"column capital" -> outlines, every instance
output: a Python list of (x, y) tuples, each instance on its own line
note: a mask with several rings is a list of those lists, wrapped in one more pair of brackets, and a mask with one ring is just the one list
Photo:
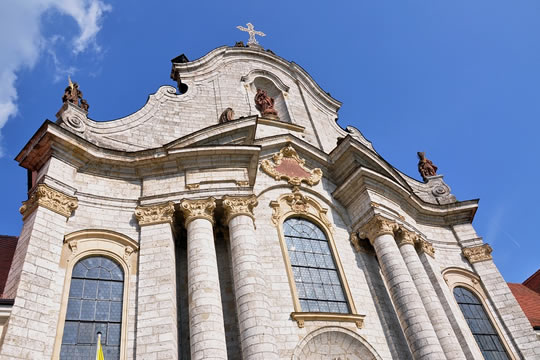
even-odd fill
[(78, 207), (78, 199), (75, 197), (67, 195), (44, 184), (39, 184), (32, 193), (27, 201), (24, 201), (19, 211), (23, 216), (23, 220), (35, 210), (39, 205), (52, 211), (69, 218), (74, 210)]
[(156, 224), (167, 223), (171, 224), (173, 219), (174, 211), (174, 202), (168, 202), (159, 204), (143, 206), (138, 206), (135, 211), (135, 215), (138, 221), (140, 226), (152, 225)]
[(421, 253), (424, 253), (434, 258), (435, 250), (433, 246), (430, 242), (419, 237), (418, 238), (416, 244), (417, 251)]
[(400, 226), (396, 229), (395, 234), (395, 238), (398, 245), (400, 247), (407, 244), (414, 246), (415, 242), (419, 241), (419, 236), (415, 233), (406, 229), (402, 226)]
[(250, 217), (255, 220), (253, 212), (253, 208), (259, 204), (255, 195), (249, 196), (236, 196), (223, 196), (223, 205), (225, 209), (225, 216), (227, 224), (234, 217), (240, 215), (245, 215)]
[(484, 244), (478, 246), (463, 248), (463, 254), (471, 264), (474, 263), (493, 259), (491, 255), (492, 249), (489, 244)]
[(180, 204), (180, 208), (184, 214), (185, 218), (185, 224), (186, 226), (192, 221), (196, 219), (205, 219), (209, 221), (213, 224), (214, 223), (213, 212), (216, 206), (215, 199), (214, 197), (209, 197), (211, 198), (194, 200), (186, 199), (182, 200)]
[(375, 215), (366, 223), (361, 227), (360, 232), (360, 236), (365, 238), (366, 237), (372, 242), (379, 236), (386, 234), (393, 235), (397, 225), (394, 221), (383, 217), (379, 215)]

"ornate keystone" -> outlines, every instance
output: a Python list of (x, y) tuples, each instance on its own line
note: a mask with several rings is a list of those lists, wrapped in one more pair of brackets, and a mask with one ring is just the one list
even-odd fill
[(386, 234), (393, 235), (397, 225), (394, 221), (383, 217), (379, 215), (375, 215), (374, 217), (370, 219), (367, 223), (363, 225), (360, 231), (360, 236), (365, 237), (369, 239), (371, 243), (379, 236)]
[(332, 225), (327, 216), (328, 209), (324, 208), (316, 201), (308, 196), (303, 195), (296, 186), (292, 193), (281, 195), (277, 201), (271, 201), (269, 206), (273, 208), (272, 221), (275, 226), (278, 226), (283, 219), (293, 214), (311, 215), (318, 219), (331, 231), (333, 229)]
[(407, 244), (414, 245), (418, 238), (419, 238), (417, 234), (408, 230), (401, 226), (400, 226), (396, 229), (395, 234), (395, 238), (398, 245), (400, 247)]
[(259, 204), (255, 195), (244, 197), (223, 196), (223, 205), (225, 209), (225, 216), (227, 224), (229, 223), (232, 218), (238, 215), (246, 215), (250, 217), (255, 221), (253, 212), (253, 208)]
[(205, 219), (209, 221), (213, 224), (214, 222), (213, 216), (213, 212), (216, 206), (215, 198), (211, 197), (206, 199), (194, 200), (185, 199), (180, 203), (180, 207), (186, 218), (185, 223), (186, 226), (192, 221), (196, 219)]
[(284, 179), (287, 180), (290, 185), (297, 186), (304, 182), (312, 186), (317, 184), (322, 177), (322, 170), (318, 168), (310, 169), (304, 166), (305, 160), (300, 158), (294, 148), (290, 144), (280, 150), (280, 152), (273, 155), (272, 159), (273, 163), (270, 160), (266, 159), (261, 162), (262, 169), (276, 180)]
[(162, 204), (143, 206), (138, 206), (135, 211), (135, 215), (138, 221), (140, 226), (150, 225), (164, 223), (172, 223), (174, 212), (174, 202), (168, 202)]
[(468, 260), (471, 264), (474, 263), (493, 259), (491, 255), (492, 251), (490, 244), (484, 244), (479, 246), (464, 248), (462, 249), (463, 254)]
[(433, 258), (434, 258), (435, 250), (432, 244), (429, 242), (419, 237), (418, 237), (416, 242), (415, 243), (416, 248), (419, 253), (425, 253)]
[(66, 218), (70, 217), (72, 213), (78, 206), (78, 199), (75, 197), (69, 196), (44, 184), (39, 184), (26, 202), (25, 200), (19, 211), (23, 216), (23, 220), (39, 206), (41, 206), (66, 217)]

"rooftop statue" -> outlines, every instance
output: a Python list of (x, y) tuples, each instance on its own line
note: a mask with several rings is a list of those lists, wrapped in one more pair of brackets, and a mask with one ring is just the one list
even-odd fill
[(433, 163), (433, 162), (425, 157), (425, 152), (417, 152), (418, 158), (419, 158), (418, 169), (424, 181), (428, 181), (427, 180), (428, 177), (435, 176), (438, 168)]
[(262, 89), (257, 89), (257, 92), (255, 96), (255, 103), (257, 108), (261, 113), (262, 117), (273, 118), (279, 118), (278, 113), (274, 108), (274, 99), (267, 95), (266, 91)]
[(225, 123), (230, 121), (234, 119), (234, 111), (232, 108), (228, 107), (222, 113), (219, 118), (219, 123)]
[(79, 88), (78, 83), (73, 83), (69, 76), (68, 78), (69, 84), (66, 88), (63, 95), (62, 100), (64, 104), (68, 102), (73, 104), (79, 107), (83, 110), (87, 112), (89, 108), (89, 104), (83, 97), (82, 91)]

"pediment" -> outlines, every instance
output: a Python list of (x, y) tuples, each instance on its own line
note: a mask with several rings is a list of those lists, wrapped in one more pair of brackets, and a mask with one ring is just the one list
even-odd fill
[(200, 146), (217, 145), (245, 145), (252, 144), (254, 140), (256, 127), (257, 117), (252, 115), (252, 117), (240, 118), (226, 123), (214, 125), (200, 130), (186, 136), (180, 138), (168, 144), (163, 147), (168, 150)]

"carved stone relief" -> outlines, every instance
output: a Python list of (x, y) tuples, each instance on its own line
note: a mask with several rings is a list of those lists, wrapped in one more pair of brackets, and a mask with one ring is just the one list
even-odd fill
[(54, 189), (45, 184), (39, 184), (26, 202), (25, 200), (20, 209), (20, 213), (22, 214), (24, 219), (39, 206), (42, 206), (50, 210), (66, 217), (70, 217), (72, 213), (78, 206), (78, 201), (76, 197), (66, 195), (57, 190)]

